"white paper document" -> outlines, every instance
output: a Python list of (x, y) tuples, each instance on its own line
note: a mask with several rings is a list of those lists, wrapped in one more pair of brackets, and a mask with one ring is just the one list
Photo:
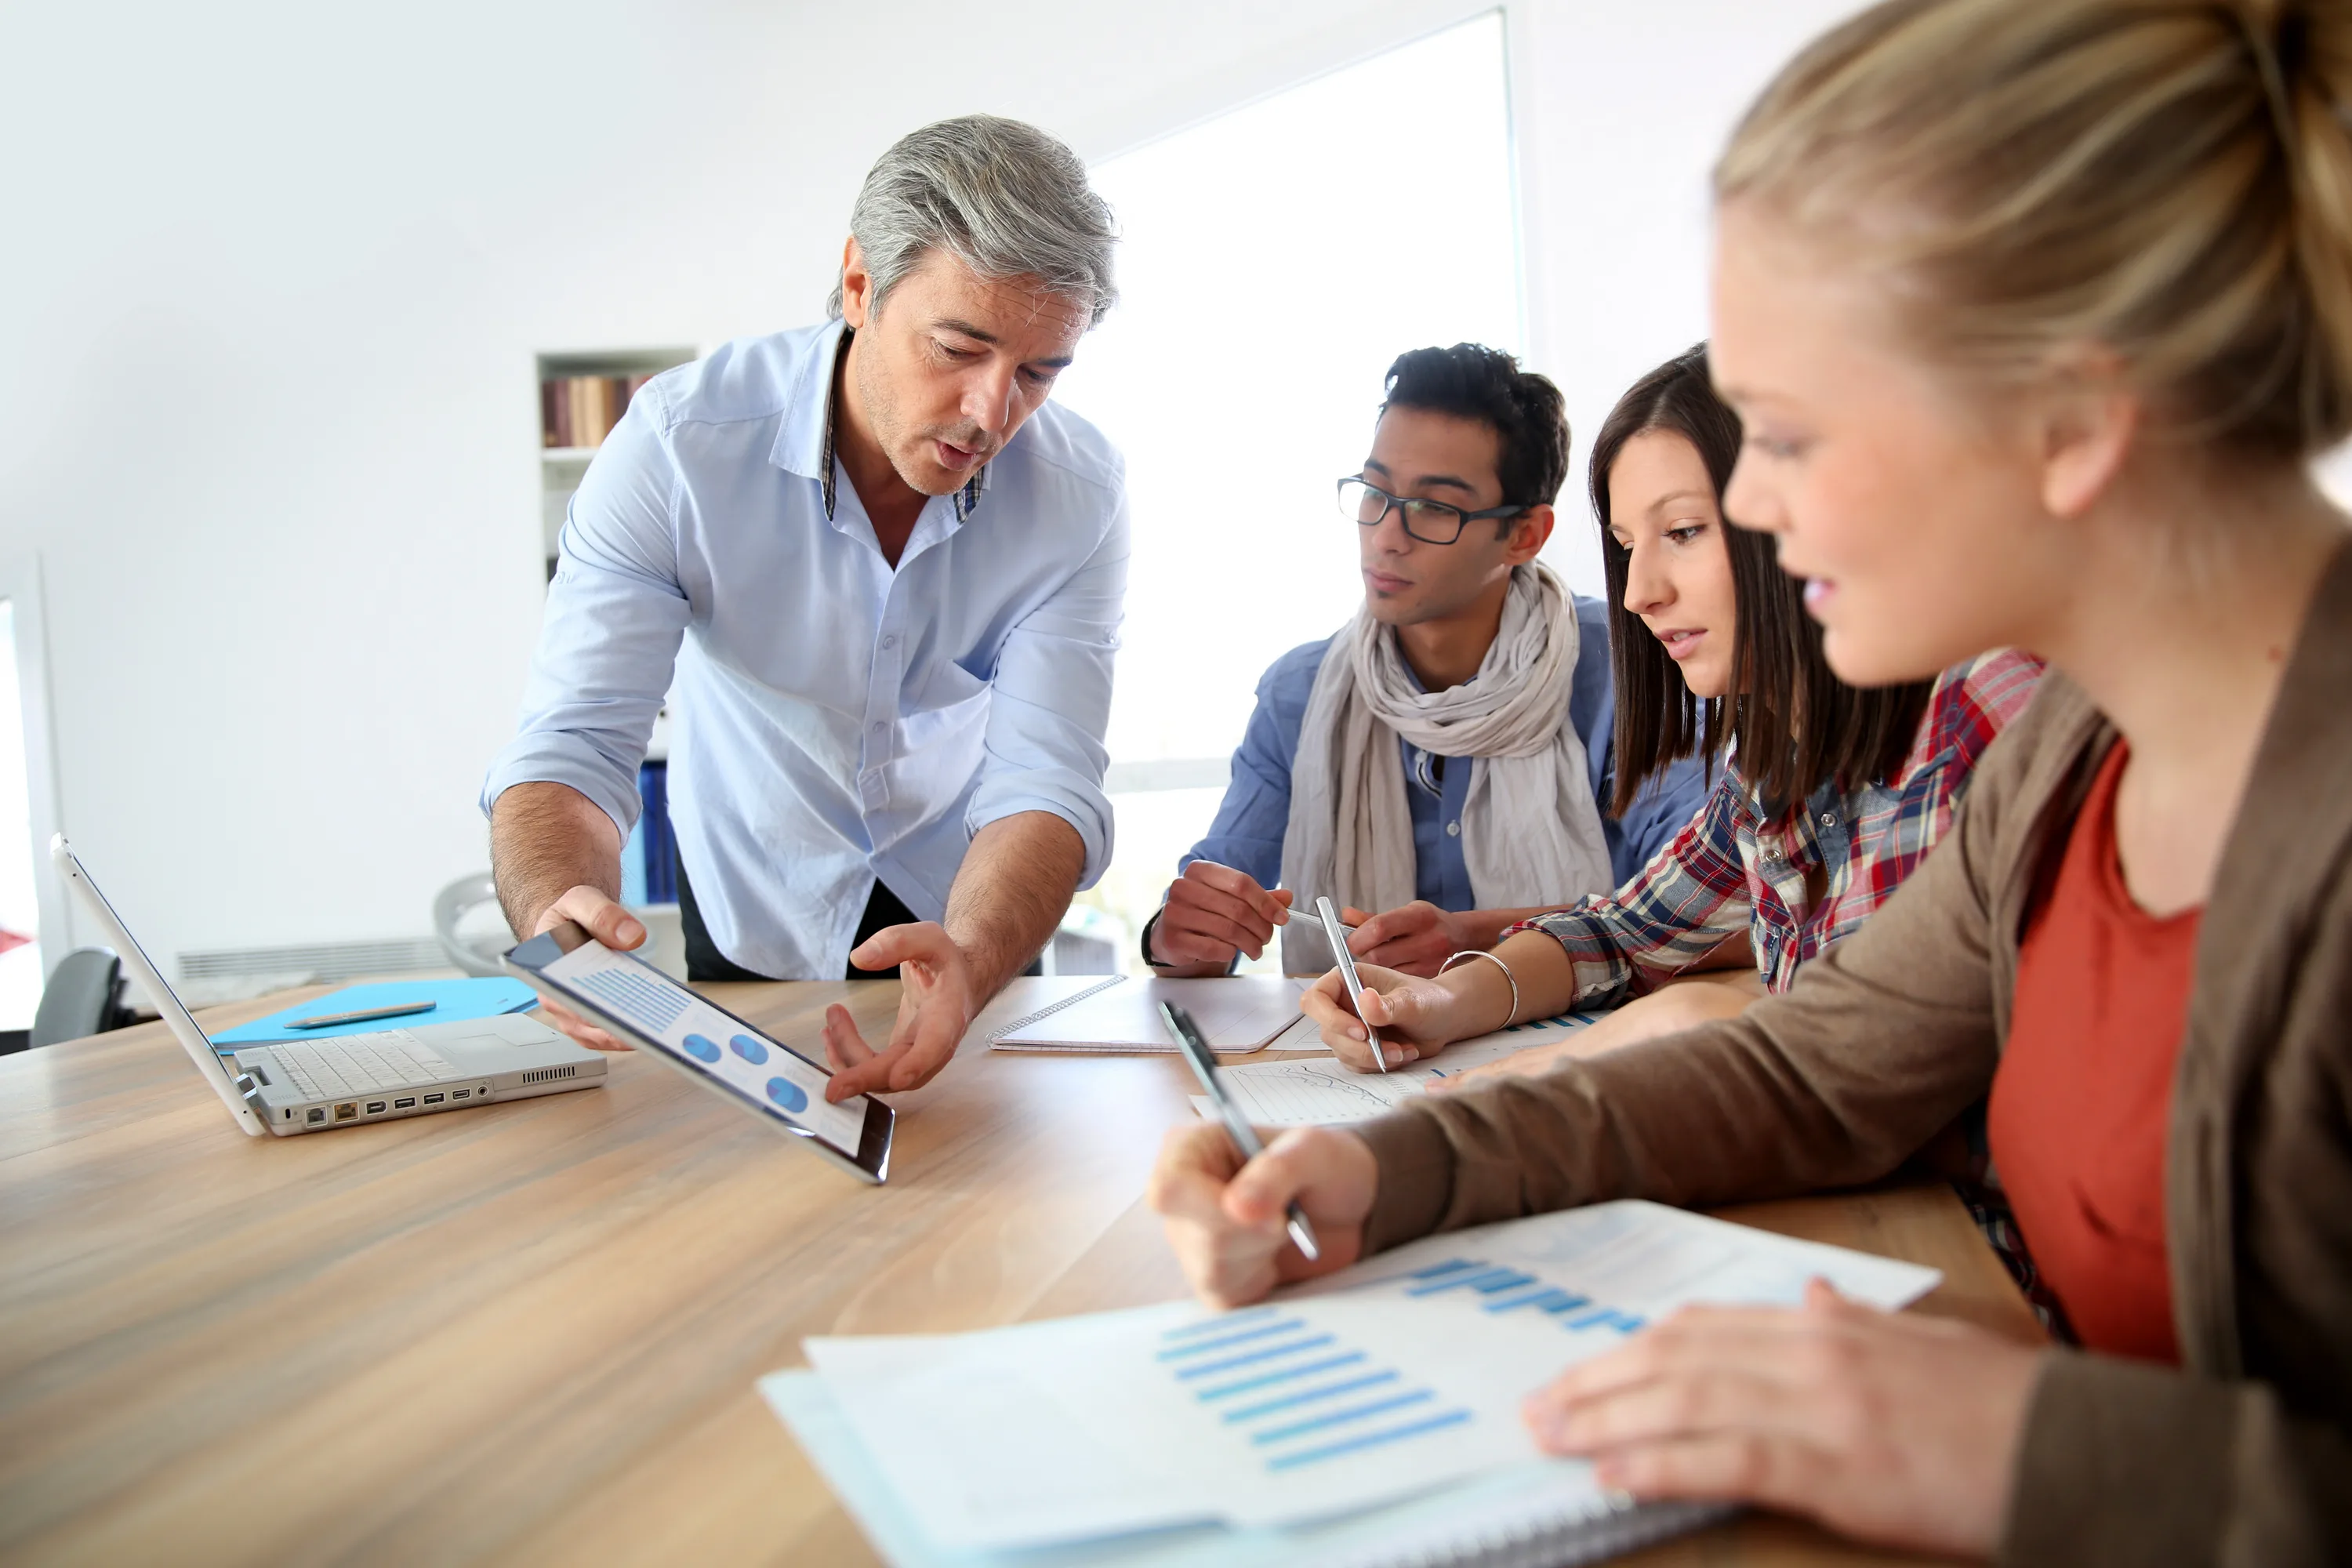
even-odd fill
[[(1602, 1015), (1573, 1014), (1552, 1019), (1534, 1021), (1447, 1047), (1439, 1056), (1381, 1073), (1354, 1070), (1334, 1058), (1249, 1063), (1225, 1070), (1221, 1076), (1225, 1088), (1253, 1124), (1262, 1126), (1342, 1124), (1373, 1118), (1423, 1092), (1428, 1082), (1492, 1063), (1527, 1049), (1557, 1043)], [(1192, 1096), (1192, 1104), (1202, 1116), (1213, 1120), (1215, 1112), (1205, 1096)]]
[(1737, 1510), (1720, 1504), (1633, 1503), (1621, 1495), (1596, 1492), (1586, 1466), (1561, 1458), (1529, 1460), (1401, 1498), (1385, 1505), (1299, 1524), (1241, 1529), (1214, 1524), (1001, 1551), (940, 1547), (919, 1531), (880, 1464), (857, 1437), (821, 1375), (787, 1370), (761, 1378), (759, 1388), (891, 1568), (1524, 1568), (1531, 1563), (1592, 1563), (1695, 1529)]
[[(1175, 1051), (1159, 1014), (1160, 1003), (1171, 1000), (1189, 1011), (1213, 1051), (1241, 1054), (1262, 1049), (1300, 1023), (1299, 998), (1311, 981), (1266, 974), (1191, 979), (1103, 978), (1040, 1003), (1024, 1016), (991, 1020), (990, 1047), (1002, 1050)], [(1296, 1037), (1306, 1046), (1317, 1045), (1316, 1036), (1300, 1030)], [(1048, 983), (1034, 981), (1013, 983), (1041, 987)]]
[(1522, 1396), (1568, 1366), (1614, 1347), (1652, 1320), (1694, 1301), (1794, 1304), (1815, 1275), (1861, 1300), (1894, 1309), (1934, 1287), (1936, 1271), (1740, 1227), (1645, 1203), (1620, 1202), (1426, 1238), (1259, 1306), (1218, 1315), (1184, 1303), (958, 1335), (808, 1339), (804, 1349), (831, 1397), (927, 1541), (952, 1550), (1008, 1550), (1171, 1526), (1217, 1522), (1244, 1529), (1330, 1518), (1538, 1458), (1517, 1414)]

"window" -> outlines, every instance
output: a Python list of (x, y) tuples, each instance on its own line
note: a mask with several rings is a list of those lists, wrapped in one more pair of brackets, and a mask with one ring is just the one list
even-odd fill
[(1133, 942), (1184, 852), (1209, 826), (1264, 669), (1284, 651), (1337, 631), (1360, 602), (1356, 531), (1335, 510), (1333, 483), (1362, 462), (1389, 363), (1408, 348), (1470, 341), (1517, 350), (1521, 324), (1502, 15), (1493, 13), (1100, 163), (1094, 181), (1118, 215), (1120, 304), (1088, 341), (1055, 395), (1100, 426), (1126, 454), (1135, 544), (1108, 742), (1118, 841), (1111, 869), (1075, 918), (1117, 946), (1122, 968), (1140, 967)]
[(29, 555), (0, 567), (0, 1033), (27, 1029), (38, 1005), (47, 971), (69, 950), (64, 889), (47, 857), (47, 840), (58, 828), (52, 771), (40, 570), (37, 560)]

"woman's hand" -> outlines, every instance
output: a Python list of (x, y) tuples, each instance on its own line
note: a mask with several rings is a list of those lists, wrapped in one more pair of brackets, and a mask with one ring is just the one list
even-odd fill
[(1908, 1549), (1982, 1557), (1995, 1549), (2009, 1503), (2012, 1466), (2040, 1363), (2040, 1352), (1951, 1321), (1888, 1314), (1848, 1301), (1815, 1279), (1801, 1310), (1687, 1308), (1610, 1354), (1574, 1368), (1525, 1401), (1524, 1418), (1545, 1450), (1595, 1459), (1601, 1482), (1642, 1497), (1748, 1501), (1810, 1517), (1860, 1540)]
[[(1228, 1309), (1261, 1299), (1278, 1284), (1328, 1273), (1354, 1262), (1361, 1254), (1362, 1226), (1377, 1190), (1378, 1168), (1368, 1144), (1344, 1130), (1315, 1127), (1288, 1129), (1245, 1165), (1222, 1123), (1197, 1122), (1171, 1131), (1148, 1184), (1147, 1201), (1162, 1217), (1168, 1238), (1197, 1295), (1213, 1308)], [(1321, 1259), (1310, 1265), (1287, 1238), (1285, 1209), (1295, 1198), (1316, 1231)]]
[(1387, 1067), (1392, 1068), (1434, 1054), (1448, 1043), (1501, 1026), (1509, 1005), (1507, 990), (1491, 1002), (1478, 991), (1474, 968), (1494, 969), (1492, 965), (1465, 966), (1439, 979), (1423, 979), (1377, 965), (1359, 963), (1356, 971), (1367, 988), (1358, 997), (1349, 998), (1343, 975), (1336, 968), (1320, 978), (1302, 995), (1301, 1010), (1318, 1026), (1323, 1039), (1344, 1064), (1360, 1072), (1380, 1070), (1366, 1037), (1366, 1021), (1381, 1034)]

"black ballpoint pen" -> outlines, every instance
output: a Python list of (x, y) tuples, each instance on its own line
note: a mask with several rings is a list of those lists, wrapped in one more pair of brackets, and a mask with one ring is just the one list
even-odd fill
[[(1251, 1124), (1225, 1091), (1213, 1055), (1186, 1009), (1173, 1003), (1162, 1002), (1160, 1008), (1165, 1027), (1189, 1063), (1222, 1119), (1232, 1140), (1245, 1160), (1260, 1154), (1264, 1149)], [(1299, 1204), (1294, 1199), (1286, 1206), (1286, 1228), (1292, 1240), (1308, 1261), (1319, 1261), (1319, 1243)]]

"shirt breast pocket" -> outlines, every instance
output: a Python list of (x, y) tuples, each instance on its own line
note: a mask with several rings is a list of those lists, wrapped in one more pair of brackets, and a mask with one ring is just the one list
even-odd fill
[(985, 699), (992, 689), (990, 682), (973, 675), (954, 660), (942, 659), (931, 669), (906, 710), (909, 718), (953, 709), (978, 699)]
[(982, 757), (993, 687), (951, 661), (942, 661), (925, 682), (918, 698), (900, 721), (906, 755), (923, 760), (925, 772), (939, 779), (962, 781), (977, 772)]

